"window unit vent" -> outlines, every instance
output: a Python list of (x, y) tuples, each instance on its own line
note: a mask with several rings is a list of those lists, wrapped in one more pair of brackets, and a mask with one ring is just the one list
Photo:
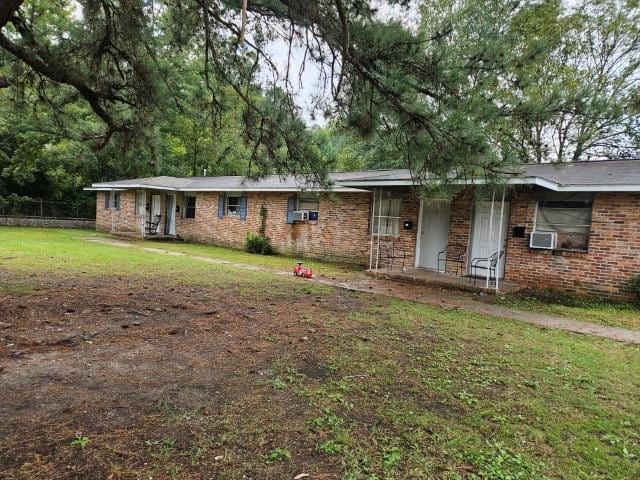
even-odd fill
[(541, 249), (555, 249), (557, 239), (556, 232), (539, 232), (533, 231), (530, 236), (530, 248)]
[(309, 211), (305, 210), (298, 210), (293, 212), (293, 220), (296, 221), (307, 221), (309, 218)]

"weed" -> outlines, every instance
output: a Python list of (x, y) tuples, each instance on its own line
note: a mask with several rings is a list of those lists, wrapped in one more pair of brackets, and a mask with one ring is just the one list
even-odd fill
[(475, 405), (478, 401), (476, 397), (472, 394), (465, 391), (461, 391), (454, 394), (454, 398), (455, 397), (461, 400), (465, 403), (470, 406)]
[(277, 377), (271, 381), (271, 384), (274, 389), (279, 390), (283, 390), (287, 387), (287, 383), (280, 377)]
[(391, 469), (395, 467), (400, 461), (402, 457), (402, 451), (397, 447), (389, 447), (383, 449), (383, 465), (385, 469)]
[(81, 449), (83, 449), (88, 445), (89, 441), (89, 437), (86, 436), (81, 433), (83, 432), (77, 432), (71, 443), (71, 446), (77, 447)]
[(169, 438), (158, 440), (149, 440), (145, 441), (145, 445), (153, 450), (152, 456), (159, 458), (167, 459), (173, 454), (174, 450), (174, 440)]
[(630, 279), (629, 283), (629, 287), (631, 291), (635, 298), (637, 305), (639, 305), (640, 307), (640, 275), (635, 275)]
[(474, 453), (466, 455), (467, 459), (476, 467), (476, 471), (471, 474), (468, 478), (476, 480), (515, 480), (519, 479), (536, 480), (546, 480), (546, 477), (539, 472), (540, 466), (532, 463), (525, 457), (522, 454), (513, 452), (501, 443), (496, 442), (488, 444), (491, 448), (490, 452)]
[(283, 448), (276, 448), (267, 455), (267, 461), (272, 462), (283, 460), (287, 460), (285, 461), (291, 460), (292, 456), (291, 452), (287, 449)]
[(341, 441), (332, 439), (322, 443), (317, 446), (317, 450), (323, 453), (330, 455), (334, 455), (342, 452), (345, 445)]
[(327, 408), (325, 411), (325, 416), (315, 418), (311, 421), (312, 425), (319, 427), (332, 429), (333, 430), (340, 428), (343, 425), (344, 421), (342, 418), (332, 413)]

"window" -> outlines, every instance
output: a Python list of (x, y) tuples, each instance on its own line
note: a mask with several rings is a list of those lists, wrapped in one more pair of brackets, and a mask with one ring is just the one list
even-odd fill
[(196, 205), (196, 196), (188, 196), (186, 197), (185, 208), (185, 218), (195, 219)]
[(247, 197), (238, 195), (223, 195), (225, 194), (219, 196), (218, 207), (218, 218), (221, 219), (227, 216), (234, 218), (238, 218), (241, 220), (246, 220), (247, 214)]
[(110, 209), (111, 207), (111, 192), (107, 191), (106, 193), (105, 191), (105, 198), (104, 209)]
[(145, 203), (146, 195), (144, 190), (137, 190), (136, 193), (136, 215), (144, 215), (145, 211)]
[(121, 210), (120, 209), (120, 200), (121, 194), (119, 193), (115, 193), (114, 196), (114, 206), (117, 211)]
[(314, 197), (297, 197), (297, 210), (301, 210), (308, 211), (308, 221), (318, 221), (318, 217), (319, 203), (318, 199)]
[(297, 210), (318, 211), (319, 207), (319, 203), (317, 199), (312, 197), (298, 197), (298, 203)]
[(240, 214), (240, 209), (241, 197), (237, 196), (227, 196), (227, 215), (232, 216), (238, 217)]
[(383, 198), (374, 203), (373, 221), (372, 230), (373, 234), (378, 234), (382, 236), (399, 236), (400, 226), (400, 220), (401, 198), (391, 198)]
[(544, 198), (538, 202), (535, 227), (534, 231), (549, 232), (555, 232), (557, 239), (556, 245), (557, 249), (587, 251), (591, 223), (592, 205), (592, 196), (583, 194), (561, 194), (554, 192), (549, 192)]

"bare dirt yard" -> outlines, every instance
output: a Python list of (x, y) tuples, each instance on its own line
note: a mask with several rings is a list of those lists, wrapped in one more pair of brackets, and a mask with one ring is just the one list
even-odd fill
[[(327, 298), (312, 295), (251, 299), (249, 292), (239, 293), (233, 289), (169, 286), (166, 281), (129, 282), (111, 278), (78, 279), (62, 281), (30, 277), (38, 293), (0, 295), (0, 317), (11, 320), (12, 326), (3, 330), (3, 344), (0, 348), (3, 394), (0, 410), (0, 464), (4, 465), (6, 478), (91, 478), (128, 477), (145, 470), (154, 476), (200, 477), (186, 472), (193, 469), (215, 478), (231, 464), (251, 478), (264, 478), (263, 454), (284, 445), (296, 451), (298, 474), (313, 463), (315, 471), (336, 472), (335, 460), (316, 451), (305, 423), (311, 413), (306, 402), (295, 400), (272, 386), (274, 364), (287, 358), (287, 366), (312, 379), (329, 377), (328, 365), (322, 363), (322, 343), (315, 340), (327, 336), (326, 319), (338, 319), (361, 302), (340, 294)], [(292, 465), (274, 461), (269, 478), (285, 478), (296, 473)], [(69, 447), (69, 441), (80, 431), (90, 439), (85, 452)]]
[(396, 479), (419, 478), (457, 479), (640, 478), (640, 349), (636, 346), (538, 328), (518, 322), (342, 290), (291, 278), (88, 242), (86, 232), (0, 228), (0, 479)]

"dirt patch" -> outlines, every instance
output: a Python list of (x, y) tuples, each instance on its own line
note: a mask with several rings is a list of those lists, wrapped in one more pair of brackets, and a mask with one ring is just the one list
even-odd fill
[[(360, 301), (350, 293), (337, 291), (333, 298), (304, 294), (283, 293), (259, 304), (234, 290), (170, 284), (161, 279), (135, 283), (130, 279), (102, 278), (63, 281), (31, 277), (36, 292), (0, 294), (0, 321), (11, 325), (0, 330), (0, 447), (0, 463), (3, 467), (3, 478), (135, 478), (145, 471), (157, 478), (207, 478), (231, 471), (233, 477), (290, 478), (313, 467), (316, 478), (335, 478), (339, 469), (332, 459), (319, 459), (306, 422), (309, 405), (291, 393), (275, 391), (270, 383), (274, 361), (286, 355), (307, 377), (322, 379), (328, 374), (322, 359), (327, 319), (338, 320)], [(283, 445), (297, 452), (290, 462), (266, 462), (264, 454)], [(77, 431), (90, 438), (85, 450), (70, 445)]]

